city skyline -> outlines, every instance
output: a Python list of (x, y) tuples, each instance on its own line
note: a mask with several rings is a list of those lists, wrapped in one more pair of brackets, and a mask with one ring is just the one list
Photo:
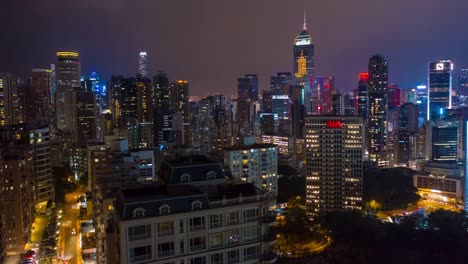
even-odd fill
[[(149, 71), (152, 76), (159, 70), (165, 70), (171, 78), (186, 79), (191, 83), (192, 95), (204, 96), (218, 92), (230, 95), (236, 86), (236, 78), (246, 73), (257, 73), (259, 77), (259, 91), (269, 88), (269, 77), (279, 71), (291, 71), (291, 49), (294, 38), (301, 30), (303, 22), (303, 10), (306, 9), (308, 30), (316, 47), (316, 76), (335, 76), (338, 90), (349, 91), (357, 87), (357, 73), (366, 70), (367, 58), (376, 53), (382, 53), (389, 62), (389, 83), (397, 83), (401, 87), (413, 87), (427, 80), (427, 63), (441, 59), (451, 59), (455, 65), (455, 77), (463, 65), (468, 65), (468, 59), (464, 59), (463, 47), (468, 43), (461, 18), (463, 7), (468, 4), (454, 0), (458, 5), (444, 5), (439, 1), (413, 1), (407, 4), (397, 0), (387, 4), (371, 3), (363, 0), (356, 3), (342, 3), (339, 7), (326, 3), (311, 3), (299, 1), (289, 5), (266, 5), (265, 1), (250, 3), (250, 8), (245, 11), (240, 2), (220, 4), (210, 1), (187, 3), (144, 2), (134, 5), (120, 1), (93, 3), (86, 1), (73, 4), (62, 12), (55, 12), (60, 6), (55, 2), (28, 4), (6, 3), (7, 15), (1, 18), (2, 24), (16, 26), (2, 28), (4, 35), (16, 40), (0, 44), (3, 62), (0, 66), (0, 71), (17, 73), (27, 78), (31, 68), (47, 68), (54, 60), (55, 52), (60, 49), (70, 49), (79, 51), (82, 64), (82, 72), (88, 74), (94, 69), (105, 79), (109, 79), (111, 74), (136, 75), (138, 67), (138, 52), (145, 49), (148, 53)], [(141, 15), (145, 19), (117, 19), (134, 8), (140, 11), (135, 16)], [(42, 40), (31, 46), (25, 46), (29, 38)], [(359, 8), (364, 6), (380, 12), (366, 13)], [(167, 16), (176, 11), (180, 13), (176, 21)], [(26, 27), (30, 21), (35, 21), (34, 27)], [(358, 18), (353, 17), (358, 11), (364, 13)], [(263, 16), (261, 20), (256, 16), (260, 11)], [(385, 34), (378, 29), (383, 27), (387, 29)], [(398, 14), (399, 20), (390, 19)], [(121, 41), (122, 36), (127, 36), (127, 40)], [(78, 36), (90, 36), (84, 39)], [(388, 17), (382, 20), (379, 16)]]

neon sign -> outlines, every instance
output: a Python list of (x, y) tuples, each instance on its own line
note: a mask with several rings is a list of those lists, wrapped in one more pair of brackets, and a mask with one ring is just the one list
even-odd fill
[(327, 119), (326, 124), (328, 128), (337, 129), (342, 129), (343, 127), (343, 125), (341, 121), (339, 120), (328, 120)]

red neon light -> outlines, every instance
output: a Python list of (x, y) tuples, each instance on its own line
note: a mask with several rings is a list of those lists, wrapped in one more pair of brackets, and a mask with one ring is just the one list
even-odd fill
[(369, 73), (367, 72), (360, 72), (359, 75), (359, 80), (368, 81), (369, 79)]
[(325, 89), (329, 89), (329, 83), (325, 83), (324, 86)]
[(343, 128), (343, 125), (341, 121), (339, 120), (328, 120), (327, 119), (326, 124), (328, 128), (336, 129), (341, 128), (339, 129)]

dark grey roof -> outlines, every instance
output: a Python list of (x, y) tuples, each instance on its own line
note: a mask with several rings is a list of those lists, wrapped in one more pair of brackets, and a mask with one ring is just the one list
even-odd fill
[[(226, 179), (224, 173), (220, 164), (214, 162), (210, 160), (205, 157), (199, 156), (194, 156), (190, 157), (187, 157), (175, 159), (168, 159), (164, 160), (162, 164), (158, 173), (158, 176), (164, 183), (169, 184), (192, 183), (198, 182), (222, 180)], [(181, 180), (182, 175), (189, 175), (189, 180), (185, 182)], [(214, 176), (210, 175), (214, 173)]]
[(163, 185), (153, 187), (148, 187), (132, 189), (126, 189), (120, 190), (116, 203), (116, 211), (122, 220), (134, 219), (134, 211), (140, 208), (144, 210), (144, 217), (155, 217), (160, 216), (160, 208), (165, 205), (169, 206), (170, 210), (170, 214), (188, 212), (192, 210), (192, 203), (199, 200), (202, 204), (202, 209), (208, 207), (208, 195), (190, 186), (184, 185), (173, 186)]

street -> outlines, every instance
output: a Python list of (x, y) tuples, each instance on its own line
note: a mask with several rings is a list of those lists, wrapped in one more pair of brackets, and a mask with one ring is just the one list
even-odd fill
[[(71, 264), (82, 264), (80, 249), (80, 225), (79, 210), (77, 209), (75, 195), (71, 195), (71, 197), (67, 198), (67, 202), (64, 207), (61, 222), (59, 243), (60, 247), (59, 256), (63, 259), (69, 260)], [(75, 231), (73, 234), (73, 230)]]

